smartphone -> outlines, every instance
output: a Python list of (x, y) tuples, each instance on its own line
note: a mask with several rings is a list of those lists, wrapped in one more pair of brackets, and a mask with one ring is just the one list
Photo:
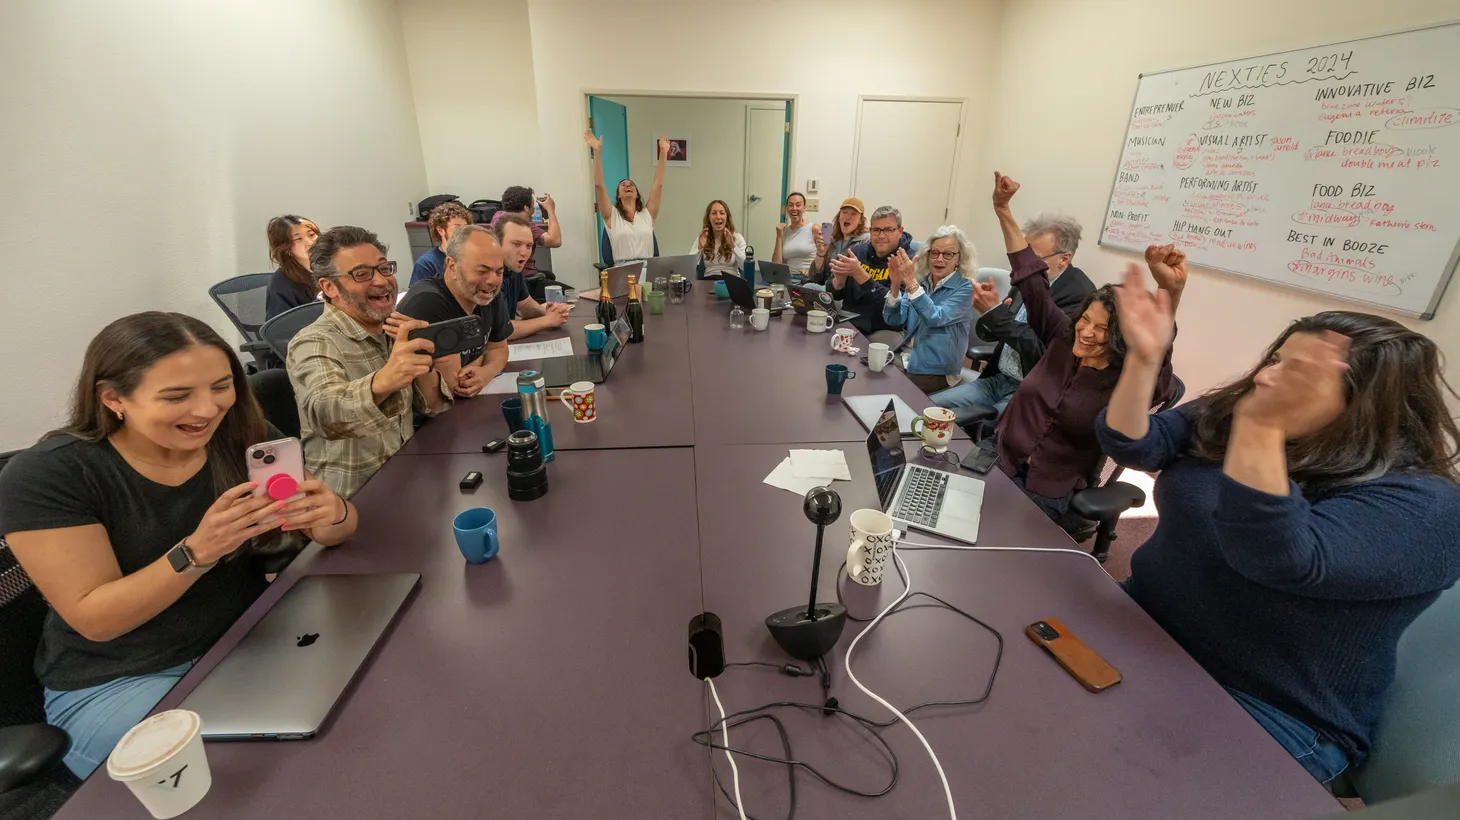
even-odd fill
[(986, 475), (998, 461), (998, 454), (996, 449), (982, 447), (977, 450), (974, 459), (961, 461), (960, 466), (981, 475)]
[(475, 314), (432, 324), (414, 331), (410, 335), (409, 339), (431, 339), (435, 346), (431, 354), (432, 358), (440, 358), (453, 354), (458, 354), (481, 348), (485, 342), (483, 327), (480, 317)]
[[(291, 502), (302, 498), (304, 494), (297, 491), (297, 486), (305, 480), (305, 470), (300, 439), (291, 437), (252, 445), (245, 450), (245, 457), (249, 480), (258, 483), (252, 494), (257, 498), (270, 497), (277, 501)], [(262, 520), (269, 523), (278, 517), (271, 514)]]
[(822, 222), (820, 228), (823, 240), (823, 242), (829, 246), (831, 244), (833, 231), (833, 223), (829, 222)]
[(1087, 690), (1098, 693), (1120, 682), (1122, 678), (1117, 670), (1082, 642), (1057, 620), (1046, 619), (1027, 626), (1026, 633), (1030, 639), (1050, 653), (1059, 664)]

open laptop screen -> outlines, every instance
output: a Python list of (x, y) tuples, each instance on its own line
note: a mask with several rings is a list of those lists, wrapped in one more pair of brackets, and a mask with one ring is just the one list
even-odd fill
[(902, 447), (897, 415), (894, 403), (890, 400), (872, 427), (867, 439), (867, 447), (882, 509), (888, 510), (906, 464), (906, 456)]

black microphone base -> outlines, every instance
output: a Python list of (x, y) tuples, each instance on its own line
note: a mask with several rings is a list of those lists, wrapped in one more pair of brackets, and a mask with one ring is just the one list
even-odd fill
[(815, 609), (816, 620), (806, 619), (806, 607), (798, 606), (779, 611), (767, 617), (765, 623), (773, 638), (790, 656), (799, 660), (811, 661), (826, 655), (835, 645), (844, 629), (847, 617), (847, 610), (843, 605), (836, 603), (816, 603)]

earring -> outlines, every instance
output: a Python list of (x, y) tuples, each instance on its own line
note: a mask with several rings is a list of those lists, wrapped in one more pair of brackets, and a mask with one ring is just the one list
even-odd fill
[(124, 421), (123, 416), (123, 412), (119, 409), (113, 411), (115, 414), (119, 422)]

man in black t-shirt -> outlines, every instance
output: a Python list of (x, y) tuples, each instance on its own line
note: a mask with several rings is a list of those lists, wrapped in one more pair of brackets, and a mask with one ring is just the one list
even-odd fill
[(504, 267), (502, 248), (488, 227), (471, 225), (459, 228), (447, 243), (445, 270), (441, 276), (424, 280), (411, 287), (385, 327), (391, 335), (402, 320), (415, 319), (436, 323), (475, 314), (481, 319), (486, 343), (484, 347), (436, 360), (436, 368), (453, 388), (457, 397), (476, 396), (495, 377), (501, 373), (508, 360), (507, 340), (513, 331), (509, 305), (501, 298)]
[(517, 214), (500, 214), (491, 227), (503, 250), (505, 270), (502, 294), (513, 315), (513, 339), (521, 339), (542, 331), (561, 327), (567, 320), (571, 307), (563, 302), (540, 304), (529, 293), (524, 274), (534, 248), (531, 224), (525, 217)]

